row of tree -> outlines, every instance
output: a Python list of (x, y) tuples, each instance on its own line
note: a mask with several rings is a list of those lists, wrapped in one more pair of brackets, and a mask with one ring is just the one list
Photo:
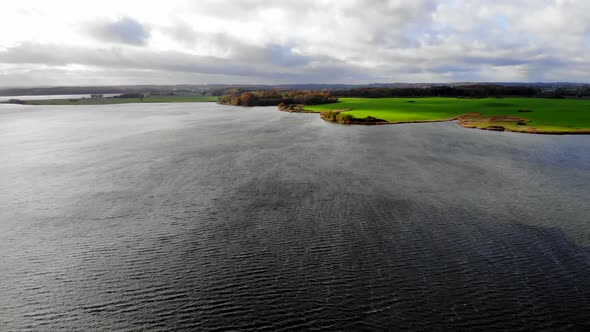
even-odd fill
[(538, 95), (542, 97), (563, 98), (586, 98), (590, 97), (590, 85), (585, 87), (573, 88), (568, 89), (566, 88), (562, 88), (542, 90)]
[(342, 90), (306, 91), (298, 90), (263, 90), (249, 91), (242, 88), (231, 88), (223, 90), (223, 94), (218, 97), (218, 103), (240, 106), (273, 106), (281, 104), (286, 105), (311, 105), (338, 102), (338, 97), (355, 97), (372, 98), (395, 97), (448, 97), (471, 98), (502, 97), (533, 97), (556, 98), (583, 98), (590, 97), (590, 88), (586, 86), (571, 88), (543, 88), (528, 86), (487, 84), (473, 84), (471, 85), (416, 87), (367, 87)]
[(329, 92), (313, 91), (288, 91), (267, 90), (263, 91), (254, 91), (231, 94), (225, 94), (218, 97), (218, 103), (239, 106), (276, 106), (280, 104), (289, 104), (312, 105), (331, 103), (337, 102), (338, 98), (334, 96)]
[(140, 93), (123, 93), (125, 94), (116, 95), (118, 96), (113, 96), (113, 98), (138, 98), (142, 99), (145, 97), (144, 94)]
[(362, 88), (345, 90), (333, 91), (333, 94), (340, 97), (360, 97), (371, 98), (394, 97), (462, 97), (475, 98), (494, 97), (515, 96), (530, 97), (534, 96), (538, 93), (537, 89), (531, 87), (515, 86), (485, 85), (468, 85), (464, 86), (438, 86), (421, 88), (417, 87), (407, 88)]

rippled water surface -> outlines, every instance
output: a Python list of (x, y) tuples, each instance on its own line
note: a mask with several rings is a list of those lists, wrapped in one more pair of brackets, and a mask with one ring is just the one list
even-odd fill
[(468, 130), (451, 123), (364, 127), (335, 125), (321, 121), (316, 114), (284, 114), (272, 108), (233, 108), (210, 104), (132, 104), (101, 106), (0, 106), (0, 330), (243, 330), (478, 330), (495, 328), (509, 330), (582, 330), (590, 328), (590, 136), (548, 136)]

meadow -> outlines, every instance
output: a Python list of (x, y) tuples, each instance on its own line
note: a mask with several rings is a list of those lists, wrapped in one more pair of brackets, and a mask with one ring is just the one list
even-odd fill
[(459, 119), (461, 124), (465, 126), (486, 129), (501, 128), (512, 131), (557, 133), (562, 132), (590, 132), (590, 99), (509, 98), (487, 98), (475, 99), (432, 97), (426, 98), (340, 98), (339, 103), (309, 106), (305, 108), (317, 112), (338, 110), (357, 119), (372, 117), (392, 123), (407, 122), (440, 121)]

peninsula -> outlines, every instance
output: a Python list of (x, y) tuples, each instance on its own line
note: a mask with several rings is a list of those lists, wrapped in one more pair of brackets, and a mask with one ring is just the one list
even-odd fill
[(450, 121), (456, 120), (462, 127), (489, 130), (544, 134), (590, 134), (590, 99), (511, 98), (492, 98), (470, 99), (435, 97), (426, 98), (341, 98), (338, 103), (330, 104), (306, 106), (304, 110), (320, 113), (321, 118), (328, 121), (346, 124), (393, 124)]
[(543, 89), (532, 86), (506, 86), (486, 84), (461, 86), (437, 86), (422, 88), (361, 88), (345, 90), (301, 91), (244, 91), (234, 90), (219, 97), (218, 103), (239, 106), (264, 106), (277, 105), (280, 111), (306, 113), (319, 113), (322, 120), (349, 125), (355, 124), (372, 125), (452, 121), (457, 121), (462, 127), (488, 130), (543, 134), (590, 134), (590, 93), (587, 87), (575, 89)]

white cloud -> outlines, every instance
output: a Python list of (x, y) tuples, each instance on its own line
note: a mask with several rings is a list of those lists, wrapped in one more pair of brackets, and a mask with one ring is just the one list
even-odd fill
[(369, 2), (358, 0), (301, 0), (297, 1), (229, 0), (172, 0), (155, 4), (143, 1), (110, 0), (97, 2), (11, 0), (3, 2), (0, 19), (0, 81), (2, 85), (45, 84), (83, 84), (86, 78), (89, 84), (174, 83), (242, 83), (331, 82), (354, 83), (405, 81), (463, 81), (470, 80), (493, 81), (588, 81), (590, 28), (590, 2), (583, 0), (506, 0), (461, 2), (454, 0), (378, 0)]

